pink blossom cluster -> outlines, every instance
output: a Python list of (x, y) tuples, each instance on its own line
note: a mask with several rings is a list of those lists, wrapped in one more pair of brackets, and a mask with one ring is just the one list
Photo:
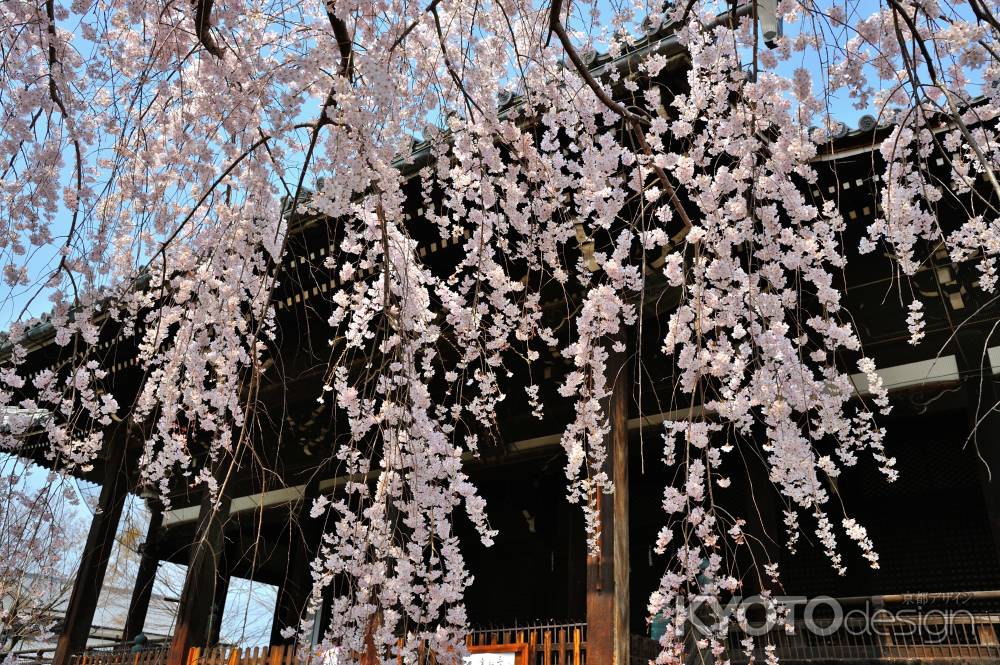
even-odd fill
[[(373, 651), (386, 663), (411, 662), (423, 648), (461, 655), (467, 623), (464, 594), (471, 583), (455, 521), (467, 518), (486, 546), (497, 535), (466, 464), (498, 430), (496, 414), (507, 398), (524, 399), (541, 424), (557, 409), (540, 397), (553, 359), (564, 365), (556, 390), (571, 414), (561, 432), (569, 501), (582, 504), (592, 550), (601, 528), (596, 501), (616, 489), (608, 475), (609, 399), (623, 367), (672, 368), (670, 397), (679, 406), (664, 423), (662, 459), (674, 473), (663, 494), (664, 523), (655, 543), (666, 570), (647, 607), (670, 621), (659, 663), (682, 659), (688, 622), (679, 598), (726, 596), (741, 587), (732, 552), (749, 546), (746, 522), (719, 508), (713, 497), (743, 471), (734, 451), (759, 453), (767, 479), (753, 489), (777, 496), (791, 550), (807, 522), (835, 570), (848, 566), (838, 538), (848, 540), (870, 567), (880, 560), (865, 527), (831, 501), (830, 484), (862, 460), (897, 476), (877, 418), (891, 409), (888, 392), (843, 303), (843, 274), (853, 253), (883, 251), (895, 263), (912, 343), (926, 336), (922, 302), (910, 283), (933, 251), (975, 264), (982, 290), (995, 291), (1000, 240), (996, 211), (1000, 91), (995, 0), (953, 4), (893, 0), (866, 17), (855, 4), (777, 2), (785, 33), (768, 49), (758, 36), (759, 13), (699, 0), (663, 7), (656, 3), (401, 0), (288, 3), (281, 0), (122, 1), (8, 0), (0, 8), (0, 256), (12, 321), (0, 374), (0, 402), (12, 414), (0, 446), (16, 455), (30, 424), (16, 413), (40, 413), (48, 459), (63, 473), (89, 470), (113, 421), (130, 421), (143, 436), (142, 482), (164, 494), (201, 485), (220, 493), (234, 472), (249, 472), (255, 424), (282, 372), (275, 293), (304, 288), (287, 264), (307, 258), (324, 283), (309, 292), (330, 314), (308, 324), (314, 346), (329, 345), (320, 391), (294, 399), (316, 403), (343, 424), (329, 443), (341, 483), (312, 506), (328, 527), (313, 566), (313, 610), (332, 587), (333, 611), (322, 627), (323, 645), (342, 659)], [(876, 212), (859, 247), (844, 247), (845, 219), (834, 196), (811, 194), (837, 122), (828, 109), (836, 98), (878, 109)], [(34, 335), (48, 325), (63, 361), (29, 374)], [(331, 230), (321, 245), (289, 250), (318, 220)], [(133, 395), (110, 389), (123, 364), (140, 377)], [(938, 208), (957, 196), (970, 214), (943, 224)], [(697, 645), (725, 660), (725, 625)], [(759, 561), (761, 584), (777, 584), (777, 565)], [(640, 358), (641, 341), (655, 334), (656, 358)], [(46, 322), (34, 321), (37, 300), (48, 300)], [(853, 373), (864, 374), (869, 390), (859, 396)], [(134, 356), (115, 356), (132, 339)]]

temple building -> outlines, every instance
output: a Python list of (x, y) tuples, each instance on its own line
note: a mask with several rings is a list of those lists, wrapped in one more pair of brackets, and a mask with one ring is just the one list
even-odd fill
[[(845, 553), (848, 574), (837, 576), (818, 544), (804, 535), (793, 554), (783, 547), (783, 506), (777, 493), (750, 489), (769, 483), (758, 450), (747, 449), (747, 470), (717, 500), (761, 537), (760, 553), (781, 564), (781, 595), (836, 598), (840, 608), (861, 610), (827, 635), (774, 633), (777, 656), (789, 662), (1000, 662), (1000, 485), (987, 469), (1000, 470), (1000, 417), (988, 408), (999, 399), (1000, 336), (994, 334), (1000, 303), (975, 287), (976, 268), (952, 262), (946, 252), (935, 253), (913, 279), (926, 306), (926, 341), (917, 347), (907, 344), (906, 308), (894, 294), (891, 262), (882, 254), (857, 255), (858, 240), (877, 213), (876, 192), (883, 163), (875, 145), (890, 129), (867, 116), (859, 128), (832, 135), (815, 162), (821, 180), (803, 186), (814, 199), (835, 199), (847, 222), (844, 243), (851, 255), (842, 290), (866, 351), (876, 359), (894, 407), (881, 422), (887, 430), (886, 449), (898, 460), (899, 480), (890, 484), (869, 464), (861, 463), (832, 488), (845, 510), (865, 525), (881, 557), (881, 569), (871, 570), (856, 552)], [(566, 502), (565, 456), (558, 442), (572, 408), (555, 390), (569, 367), (561, 356), (540, 359), (545, 419), (538, 421), (516, 389), (500, 406), (496, 444), (465, 463), (500, 534), (491, 548), (480, 546), (471, 527), (459, 520), (473, 582), (466, 600), (476, 649), (515, 654), (515, 664), (622, 665), (647, 662), (656, 652), (645, 607), (666, 566), (652, 548), (663, 522), (662, 493), (670, 472), (662, 463), (662, 424), (700, 405), (678, 402), (672, 391), (674, 369), (659, 349), (665, 317), (678, 300), (658, 271), (663, 259), (652, 260), (643, 322), (647, 335), (626, 341), (630, 351), (643, 354), (654, 371), (641, 381), (626, 361), (614, 379), (607, 469), (618, 490), (600, 501), (600, 555), (588, 555), (581, 509)], [(334, 496), (345, 480), (331, 460), (332, 442), (346, 427), (329, 403), (317, 404), (332, 350), (327, 336), (331, 293), (344, 284), (323, 262), (338, 244), (337, 223), (320, 215), (298, 214), (289, 220), (290, 239), (273, 299), (278, 318), (273, 364), (262, 375), (253, 456), (227, 484), (217, 511), (199, 491), (177, 490), (168, 510), (154, 510), (121, 637), (123, 644), (144, 629), (156, 567), (166, 561), (188, 567), (170, 644), (141, 656), (151, 665), (187, 665), (199, 657), (228, 658), (231, 665), (250, 654), (218, 656), (215, 647), (229, 582), (236, 576), (278, 587), (271, 641), (270, 662), (286, 660), (293, 642), (282, 631), (299, 623), (311, 590), (310, 562), (320, 543), (323, 525), (308, 514), (316, 496)], [(107, 663), (113, 655), (86, 652), (106, 565), (126, 497), (141, 492), (136, 465), (144, 435), (140, 425), (126, 421), (110, 426), (99, 462), (81, 476), (103, 487), (52, 664)], [(429, 266), (448, 265), (465, 238), (442, 239), (435, 226), (424, 222), (419, 170), (429, 157), (428, 143), (419, 141), (399, 167), (411, 176), (409, 232), (419, 241), (417, 253)], [(131, 404), (144, 376), (136, 360), (137, 339), (108, 319), (92, 352), (101, 358), (119, 404)], [(662, 52), (670, 63), (659, 75), (665, 88), (682, 86), (687, 59), (667, 25), (617, 59), (601, 54), (588, 63), (597, 77), (616, 67), (632, 76), (637, 52)], [(55, 345), (53, 326), (43, 323), (31, 330), (27, 374), (71, 361), (72, 347)], [(940, 203), (941, 224), (954, 224), (965, 212), (948, 198)], [(28, 440), (23, 451), (37, 463), (52, 466), (41, 445)], [(762, 591), (756, 576), (746, 575), (743, 596)], [(735, 637), (730, 657), (735, 664), (749, 661)], [(861, 394), (868, 389), (863, 374), (854, 381)], [(502, 101), (502, 108), (518, 105), (517, 96)], [(545, 316), (566, 316), (555, 306)], [(852, 629), (863, 616), (870, 624)], [(975, 446), (968, 437), (976, 424)]]

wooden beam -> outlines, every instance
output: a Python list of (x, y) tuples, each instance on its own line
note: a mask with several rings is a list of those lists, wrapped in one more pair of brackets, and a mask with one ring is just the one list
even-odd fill
[[(220, 481), (220, 496), (214, 497), (207, 492), (201, 503), (197, 528), (192, 546), (186, 578), (179, 604), (174, 633), (167, 656), (166, 665), (185, 665), (190, 647), (207, 647), (210, 637), (210, 620), (217, 587), (224, 580), (219, 576), (221, 555), (224, 545), (224, 529), (229, 517), (230, 499), (223, 485)], [(221, 463), (216, 470), (216, 478), (224, 478)]]
[(131, 465), (127, 463), (127, 425), (122, 424), (117, 430), (107, 433), (104, 453), (106, 471), (98, 503), (87, 538), (53, 659), (53, 665), (69, 665), (71, 657), (84, 649), (88, 640), (94, 615), (126, 498), (130, 489)]
[(609, 665), (629, 665), (630, 654), (629, 575), (629, 530), (628, 475), (629, 451), (628, 415), (631, 387), (626, 353), (611, 352), (607, 363), (611, 396), (608, 400), (607, 411), (610, 423), (605, 470), (615, 484), (614, 495), (601, 495), (596, 499), (600, 532), (597, 555), (587, 555), (587, 661)]
[(157, 502), (153, 502), (150, 506), (150, 519), (145, 540), (141, 548), (141, 557), (131, 600), (122, 636), (124, 640), (132, 640), (138, 633), (142, 632), (147, 614), (159, 561), (159, 542), (163, 518), (162, 506)]

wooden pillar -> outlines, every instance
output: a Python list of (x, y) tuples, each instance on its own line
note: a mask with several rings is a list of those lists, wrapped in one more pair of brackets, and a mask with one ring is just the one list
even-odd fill
[(289, 533), (289, 547), (288, 566), (277, 596), (270, 640), (271, 645), (294, 643), (296, 639), (296, 635), (286, 638), (280, 633), (287, 628), (298, 630), (299, 622), (308, 603), (312, 589), (311, 562), (319, 547), (322, 534), (320, 520), (309, 517), (314, 500), (319, 496), (319, 476), (314, 474), (304, 488), (302, 500), (292, 508), (288, 525)]
[(587, 554), (587, 662), (605, 665), (629, 665), (630, 647), (629, 584), (629, 478), (628, 474), (629, 456), (628, 415), (631, 387), (626, 353), (612, 352), (607, 360), (609, 395), (607, 411), (610, 423), (605, 470), (616, 486), (614, 494), (597, 496), (598, 521), (600, 532), (597, 555)]
[(162, 507), (158, 502), (154, 501), (149, 504), (150, 512), (150, 519), (145, 540), (141, 547), (141, 557), (131, 600), (122, 636), (124, 640), (132, 640), (138, 633), (142, 632), (149, 606), (156, 574), (159, 563), (159, 542), (163, 519)]
[(82, 555), (80, 565), (69, 601), (63, 626), (52, 661), (53, 665), (68, 665), (72, 656), (83, 650), (86, 646), (99, 597), (123, 508), (129, 489), (129, 465), (126, 460), (127, 450), (127, 425), (123, 424), (117, 431), (107, 433), (104, 449), (105, 472), (97, 509), (94, 515)]
[(224, 544), (224, 528), (229, 516), (230, 498), (223, 486), (218, 497), (213, 497), (207, 492), (201, 503), (195, 536), (191, 549), (188, 568), (175, 622), (175, 629), (165, 665), (185, 665), (190, 647), (206, 647), (209, 641), (210, 618), (219, 577), (220, 561)]
[(219, 644), (221, 630), (231, 577), (224, 562), (220, 562), (219, 570), (216, 576), (212, 596), (212, 605), (209, 617), (208, 639), (205, 646), (211, 647)]

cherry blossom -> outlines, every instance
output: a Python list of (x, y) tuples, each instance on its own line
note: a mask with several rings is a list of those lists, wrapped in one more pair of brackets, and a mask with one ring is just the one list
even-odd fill
[[(718, 510), (711, 491), (741, 471), (733, 450), (752, 445), (762, 453), (767, 487), (781, 502), (788, 548), (795, 548), (806, 515), (834, 570), (846, 570), (843, 539), (874, 568), (878, 549), (861, 523), (831, 504), (827, 483), (857, 464), (875, 464), (890, 482), (897, 474), (878, 419), (890, 409), (888, 393), (843, 301), (842, 274), (856, 252), (891, 254), (912, 344), (926, 336), (922, 302), (909, 282), (934, 250), (974, 265), (984, 292), (996, 290), (1000, 83), (995, 2), (953, 4), (892, 0), (884, 5), (777, 2), (731, 7), (701, 0), (680, 3), (405, 0), (286, 3), (279, 0), (199, 0), (189, 3), (7, 0), (0, 8), (0, 252), (10, 323), (0, 375), (0, 400), (9, 413), (42, 413), (46, 455), (61, 474), (90, 468), (112, 421), (129, 420), (143, 430), (142, 482), (162, 492), (199, 484), (223, 492), (222, 462), (237, 466), (252, 440), (262, 380), (281, 363), (278, 293), (303, 287), (330, 312), (311, 331), (332, 350), (313, 401), (343, 422), (347, 434), (331, 443), (343, 485), (311, 507), (329, 525), (313, 569), (315, 608), (336, 579), (332, 619), (322, 627), (323, 646), (342, 660), (372, 649), (387, 663), (426, 648), (460, 655), (468, 626), (463, 597), (471, 580), (453, 520), (468, 519), (486, 546), (497, 534), (465, 464), (496, 438), (498, 405), (523, 398), (539, 422), (559, 408), (542, 398), (541, 358), (566, 361), (556, 392), (571, 415), (559, 435), (566, 456), (567, 500), (582, 505), (592, 548), (600, 528), (595, 501), (615, 488), (607, 474), (608, 400), (622, 363), (673, 368), (671, 393), (684, 407), (662, 427), (662, 458), (677, 474), (662, 496), (663, 525), (655, 545), (667, 568), (647, 607), (671, 621), (658, 663), (677, 662), (684, 648), (687, 597), (721, 597), (740, 588), (729, 554), (747, 543), (745, 524)], [(844, 247), (845, 220), (835, 198), (808, 194), (841, 126), (830, 106), (842, 99), (879, 117), (869, 147), (883, 165), (876, 184), (878, 207), (859, 247)], [(67, 362), (28, 374), (32, 339), (48, 329)], [(109, 365), (133, 360), (141, 379), (136, 395), (114, 394)], [(662, 333), (643, 325), (650, 300), (670, 295)], [(968, 218), (943, 224), (937, 210), (945, 196), (962, 198)], [(105, 355), (110, 333), (136, 344), (135, 357), (111, 361)], [(16, 455), (26, 426), (13, 416), (0, 446)], [(329, 227), (321, 245), (295, 246), (316, 219)], [(299, 283), (290, 263), (308, 256), (316, 284)], [(761, 578), (780, 579), (775, 562), (759, 562)], [(702, 646), (722, 654), (722, 626)], [(861, 371), (869, 388), (861, 395), (850, 375)]]

